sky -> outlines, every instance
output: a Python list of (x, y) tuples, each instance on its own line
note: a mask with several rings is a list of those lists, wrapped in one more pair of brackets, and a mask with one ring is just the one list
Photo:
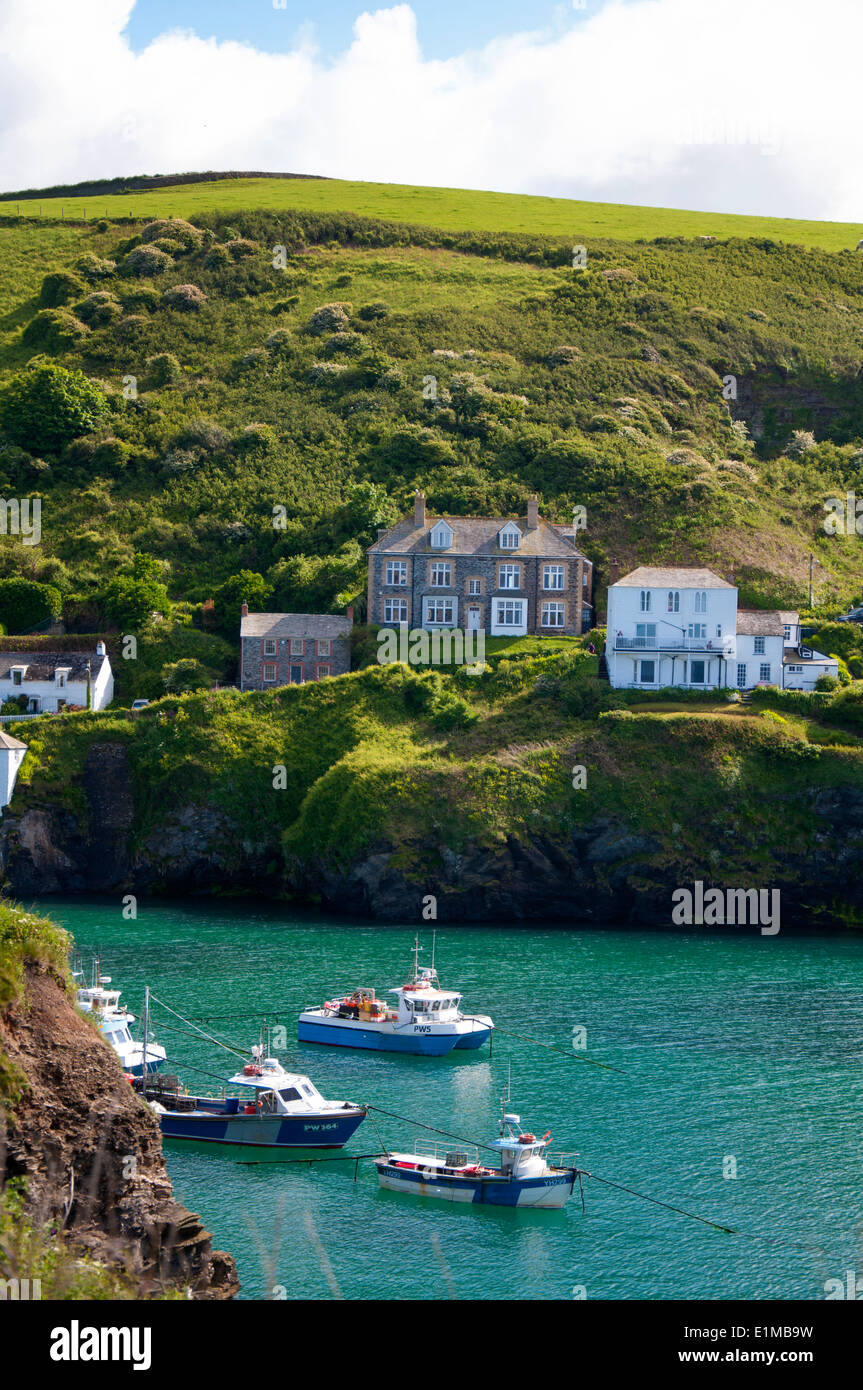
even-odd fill
[(0, 0), (0, 188), (7, 190), (134, 174), (229, 169), (287, 171), (361, 180), (486, 189), (718, 211), (856, 221), (863, 218), (863, 169), (857, 96), (863, 20), (862, 0), (497, 0), (417, 0), (366, 8), (352, 0), (41, 0)]

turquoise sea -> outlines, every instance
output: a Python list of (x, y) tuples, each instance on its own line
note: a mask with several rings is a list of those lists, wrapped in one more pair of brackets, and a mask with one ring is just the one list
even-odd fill
[[(863, 940), (683, 935), (530, 927), (444, 927), (436, 933), (436, 963), (443, 985), (463, 990), (466, 1008), (491, 1013), (499, 1027), (493, 1049), (438, 1059), (384, 1055), (296, 1043), (296, 1014), (340, 989), (367, 983), (381, 992), (407, 978), (415, 928), (335, 920), (262, 904), (139, 903), (138, 921), (124, 921), (117, 902), (46, 899), (38, 907), (71, 930), (85, 959), (95, 949), (133, 1012), (140, 1013), (145, 983), (171, 1007), (240, 1048), (257, 1041), (262, 1018), (286, 1028), (285, 1066), (309, 1073), (326, 1096), (362, 1101), (477, 1141), (493, 1137), (508, 1069), (512, 1068), (513, 1106), (533, 1132), (552, 1131), (556, 1147), (577, 1151), (582, 1168), (736, 1230), (732, 1235), (587, 1179), (584, 1214), (577, 1192), (563, 1212), (526, 1212), (457, 1206), (380, 1191), (371, 1162), (238, 1161), (226, 1153), (171, 1149), (166, 1156), (177, 1198), (202, 1215), (218, 1246), (235, 1254), (245, 1298), (824, 1299), (826, 1282), (863, 1268), (860, 1134), (863, 1108)], [(227, 1077), (238, 1063), (154, 1005), (151, 1027), (190, 1089), (219, 1085), (191, 1068)], [(412, 1148), (415, 1138), (436, 1138), (406, 1120), (374, 1117), (387, 1145)], [(381, 1146), (369, 1120), (344, 1152), (367, 1155)], [(587, 1049), (574, 1052), (573, 1029), (586, 1029)], [(425, 930), (421, 962), (430, 962), (431, 931)]]

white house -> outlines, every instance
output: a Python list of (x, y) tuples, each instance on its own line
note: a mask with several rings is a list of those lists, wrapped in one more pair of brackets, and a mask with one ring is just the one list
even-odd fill
[(820, 675), (838, 675), (838, 661), (801, 645), (800, 615), (796, 612), (737, 609), (737, 588), (708, 569), (640, 567), (609, 586), (606, 655), (610, 681), (616, 687), (752, 688), (760, 683), (811, 691)]
[(0, 730), (0, 811), (7, 806), (11, 800), (19, 769), (27, 751), (27, 746), (4, 732)]
[[(25, 696), (27, 713), (57, 712), (72, 706), (99, 710), (111, 703), (114, 687), (113, 674), (104, 642), (99, 641), (94, 651), (0, 651), (0, 702)], [(91, 696), (88, 702), (88, 681)]]

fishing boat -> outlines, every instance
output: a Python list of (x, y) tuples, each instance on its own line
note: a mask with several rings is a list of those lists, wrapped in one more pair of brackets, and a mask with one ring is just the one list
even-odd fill
[(342, 1148), (366, 1117), (366, 1107), (348, 1102), (325, 1099), (306, 1075), (286, 1071), (276, 1058), (264, 1055), (265, 1047), (256, 1044), (251, 1051), (251, 1059), (226, 1084), (240, 1089), (240, 1095), (194, 1096), (184, 1093), (173, 1078), (156, 1077), (137, 1086), (158, 1117), (162, 1134), (165, 1138), (278, 1150)]
[[(100, 1032), (118, 1056), (127, 1075), (141, 1077), (145, 1069), (149, 1073), (157, 1072), (165, 1063), (166, 1053), (164, 1048), (149, 1040), (149, 1023), (148, 1010), (145, 1004), (144, 1035), (141, 1042), (132, 1039), (131, 1026), (137, 1019), (121, 1002), (121, 990), (106, 988), (112, 984), (111, 976), (101, 974), (101, 958), (97, 955), (93, 960), (90, 985), (80, 985), (77, 990), (77, 1004), (82, 1011), (91, 1015), (97, 1023)], [(73, 979), (84, 979), (83, 970), (79, 964), (73, 970)]]
[(381, 1187), (406, 1194), (431, 1197), (453, 1202), (542, 1209), (562, 1207), (572, 1194), (579, 1172), (574, 1161), (577, 1155), (558, 1155), (555, 1163), (549, 1163), (547, 1151), (552, 1139), (549, 1133), (538, 1139), (533, 1133), (522, 1131), (520, 1116), (507, 1111), (504, 1105), (499, 1127), (499, 1136), (486, 1147), (499, 1153), (499, 1165), (493, 1166), (480, 1161), (478, 1146), (464, 1145), (459, 1151), (438, 1143), (416, 1142), (413, 1153), (389, 1152), (374, 1159)]
[(396, 996), (394, 1006), (378, 998), (373, 988), (360, 987), (326, 1001), (322, 1006), (306, 1008), (299, 1016), (298, 1035), (300, 1041), (383, 1051), (440, 1056), (457, 1049), (478, 1049), (490, 1038), (494, 1026), (490, 1016), (465, 1014), (461, 1007), (462, 996), (458, 991), (442, 989), (434, 964), (434, 954), (431, 967), (419, 967), (418, 957), (422, 948), (415, 939), (413, 973), (405, 984), (387, 992)]

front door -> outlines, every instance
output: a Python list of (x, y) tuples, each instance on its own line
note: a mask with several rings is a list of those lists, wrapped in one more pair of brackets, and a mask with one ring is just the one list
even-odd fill
[(472, 605), (468, 607), (468, 630), (478, 630), (480, 626), (481, 611), (479, 606)]
[(290, 683), (303, 683), (303, 669), (301, 665), (290, 665)]

